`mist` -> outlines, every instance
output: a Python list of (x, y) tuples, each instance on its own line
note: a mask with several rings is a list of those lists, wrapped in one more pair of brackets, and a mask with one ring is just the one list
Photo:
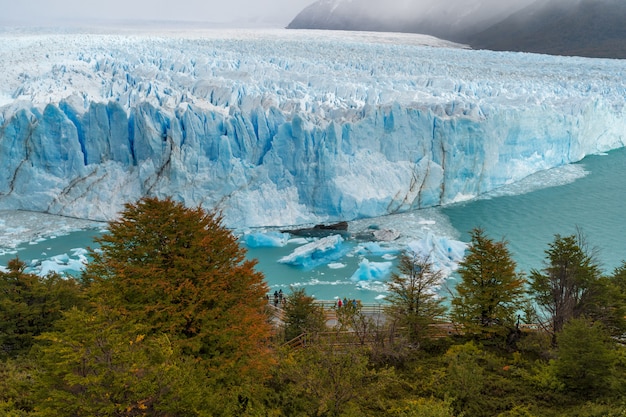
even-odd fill
[(362, 5), (361, 10), (366, 10), (369, 17), (384, 20), (394, 19), (399, 21), (403, 21), (421, 16), (436, 21), (445, 21), (454, 24), (463, 20), (466, 24), (473, 22), (477, 22), (499, 18), (504, 15), (509, 15), (538, 0), (512, 0), (508, 1), (498, 0), (387, 0), (383, 2), (379, 0), (351, 0)]

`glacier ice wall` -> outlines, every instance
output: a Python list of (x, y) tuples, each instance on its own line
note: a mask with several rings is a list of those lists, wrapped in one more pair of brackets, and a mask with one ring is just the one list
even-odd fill
[(0, 209), (23, 209), (97, 220), (112, 219), (125, 203), (146, 195), (171, 196), (188, 204), (221, 210), (229, 227), (277, 226), (368, 217), (445, 204), (476, 196), (539, 171), (577, 161), (587, 155), (626, 146), (625, 61), (474, 51), (428, 37), (415, 35), (297, 31), (199, 31), (187, 33), (90, 34), (1, 32), (0, 38)]

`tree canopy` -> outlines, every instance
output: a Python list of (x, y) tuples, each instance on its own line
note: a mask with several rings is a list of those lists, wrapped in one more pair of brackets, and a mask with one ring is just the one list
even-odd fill
[(78, 283), (72, 278), (62, 278), (56, 274), (50, 274), (45, 277), (40, 277), (34, 274), (25, 272), (27, 265), (16, 257), (8, 262), (8, 272), (0, 272), (0, 358), (15, 357), (21, 354), (26, 354), (34, 342), (34, 338), (45, 331), (49, 331), (56, 320), (60, 319), (62, 312), (83, 303)]
[(592, 290), (600, 277), (600, 269), (590, 253), (585, 248), (584, 240), (580, 234), (566, 236), (556, 235), (554, 241), (549, 244), (549, 248), (545, 251), (546, 257), (544, 270), (532, 270), (530, 276), (530, 291), (539, 309), (539, 316), (553, 335), (553, 342), (556, 343), (556, 336), (570, 319), (581, 317), (593, 302), (594, 294)]
[(221, 223), (221, 217), (198, 208), (188, 208), (169, 199), (144, 198), (136, 203), (127, 205), (119, 219), (110, 223), (108, 232), (97, 240), (101, 249), (90, 251), (93, 258), (85, 271), (86, 281), (92, 283), (92, 290), (106, 303), (124, 315), (148, 327), (150, 332), (171, 334), (184, 352), (201, 358), (213, 373), (232, 374), (260, 363), (271, 330), (266, 318), (264, 296), (268, 292), (263, 275), (254, 269), (256, 262), (245, 259), (245, 250), (240, 247), (235, 237)]
[[(386, 307), (362, 304), (356, 299), (345, 305), (325, 306), (299, 289), (293, 290), (279, 310), (267, 305), (265, 283), (218, 215), (171, 201), (147, 198), (128, 205), (99, 241), (102, 248), (90, 251), (94, 259), (79, 281), (58, 276), (36, 277), (17, 258), (0, 272), (0, 342), (0, 414), (11, 417), (46, 416), (149, 416), (161, 417), (258, 416), (396, 416), (555, 417), (564, 415), (584, 417), (625, 415), (626, 355), (623, 343), (626, 302), (626, 262), (609, 275), (601, 276), (594, 263), (585, 264), (585, 249), (576, 240), (557, 238), (538, 281), (534, 299), (524, 300), (524, 282), (504, 242), (495, 242), (475, 228), (467, 256), (460, 269), (459, 291), (448, 310), (464, 331), (429, 335), (430, 325), (447, 312), (433, 290), (441, 278), (426, 259), (404, 253), (389, 283)], [(558, 344), (550, 345), (551, 334), (538, 327), (512, 328), (523, 301), (551, 301), (551, 285), (563, 277), (577, 277), (572, 315), (555, 335)], [(515, 336), (515, 343), (499, 344), (505, 332)], [(560, 273), (561, 260), (574, 260)], [(270, 321), (267, 309), (278, 314)], [(307, 337), (288, 340), (304, 332)]]
[(82, 276), (90, 306), (69, 311), (57, 322), (58, 327), (41, 335), (37, 351), (38, 361), (44, 371), (39, 379), (41, 396), (39, 404), (42, 415), (207, 415), (242, 415), (251, 405), (249, 399), (269, 375), (272, 359), (269, 343), (271, 329), (266, 312), (265, 296), (267, 289), (263, 275), (255, 270), (255, 262), (248, 260), (233, 234), (221, 225), (221, 216), (196, 208), (188, 208), (170, 199), (145, 198), (128, 205), (117, 220), (111, 222), (107, 233), (97, 239), (101, 247), (89, 252), (93, 258)]
[(284, 306), (284, 337), (285, 341), (289, 341), (297, 337), (303, 333), (315, 334), (326, 329), (323, 309), (317, 304), (312, 296), (307, 295), (303, 288), (292, 288)]
[(452, 299), (451, 313), (454, 321), (464, 326), (465, 332), (489, 337), (496, 334), (505, 335), (515, 326), (517, 312), (521, 310), (525, 293), (525, 281), (522, 275), (516, 272), (516, 264), (512, 258), (505, 241), (497, 242), (487, 237), (482, 229), (476, 228), (471, 233), (471, 240), (467, 255), (460, 265), (458, 272), (462, 280), (456, 284), (456, 294)]
[(412, 253), (406, 253), (401, 256), (398, 267), (399, 273), (393, 272), (388, 283), (389, 295), (387, 299), (390, 305), (387, 309), (390, 316), (403, 331), (410, 344), (417, 345), (431, 333), (432, 325), (444, 315), (445, 309), (442, 304), (443, 300), (435, 292), (437, 286), (441, 284), (442, 274), (434, 270), (432, 264), (426, 259)]
[(561, 332), (557, 336), (559, 349), (557, 359), (550, 363), (551, 369), (557, 379), (563, 383), (565, 389), (586, 397), (609, 391), (614, 373), (613, 368), (617, 358), (614, 345), (611, 341), (607, 332), (600, 323), (593, 323), (585, 319), (571, 319), (564, 326)]

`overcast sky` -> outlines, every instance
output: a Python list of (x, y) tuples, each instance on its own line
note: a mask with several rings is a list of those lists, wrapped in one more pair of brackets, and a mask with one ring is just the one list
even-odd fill
[[(234, 26), (263, 26), (284, 27), (304, 8), (317, 0), (0, 0), (0, 24), (45, 24), (66, 23), (79, 24), (96, 20), (100, 21), (105, 20), (191, 21)], [(475, 9), (493, 12), (502, 9), (517, 9), (535, 0), (359, 0), (359, 5), (365, 5), (374, 15), (405, 16), (407, 12), (416, 13), (420, 10), (442, 10), (444, 16), (452, 9), (465, 8), (469, 14)], [(574, 0), (560, 0), (567, 4)]]
[(139, 20), (173, 20), (227, 23), (238, 23), (259, 22), (280, 27), (286, 26), (301, 10), (316, 0), (0, 0), (0, 23), (31, 23), (35, 24), (50, 23), (61, 20), (66, 21), (122, 19)]

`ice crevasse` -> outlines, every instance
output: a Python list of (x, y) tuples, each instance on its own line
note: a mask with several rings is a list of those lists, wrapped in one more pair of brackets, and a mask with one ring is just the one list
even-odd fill
[(23, 209), (97, 220), (113, 219), (125, 203), (147, 195), (170, 196), (187, 204), (220, 210), (228, 227), (280, 226), (362, 218), (445, 204), (469, 198), (519, 180), (531, 174), (626, 145), (626, 64), (622, 61), (469, 50), (437, 39), (415, 35), (266, 30), (262, 31), (214, 31), (169, 34), (1, 33), (0, 45), (0, 209)]

